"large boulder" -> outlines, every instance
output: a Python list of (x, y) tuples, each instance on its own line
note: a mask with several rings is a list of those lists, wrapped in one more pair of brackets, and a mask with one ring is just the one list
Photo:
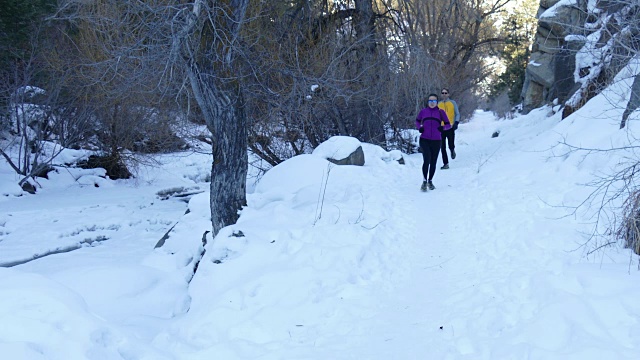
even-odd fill
[(321, 144), (313, 151), (313, 155), (319, 156), (337, 165), (352, 165), (363, 166), (365, 163), (365, 157), (361, 142), (353, 137), (343, 136), (333, 136)]

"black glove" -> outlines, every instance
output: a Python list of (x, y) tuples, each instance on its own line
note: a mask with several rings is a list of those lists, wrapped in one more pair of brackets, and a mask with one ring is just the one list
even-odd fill
[(422, 127), (421, 127), (418, 129), (419, 133), (423, 133), (424, 132), (424, 128)]
[(444, 129), (443, 126), (438, 126), (437, 130), (442, 133)]
[(452, 127), (452, 128), (454, 131), (458, 129), (459, 122), (457, 121), (455, 121)]

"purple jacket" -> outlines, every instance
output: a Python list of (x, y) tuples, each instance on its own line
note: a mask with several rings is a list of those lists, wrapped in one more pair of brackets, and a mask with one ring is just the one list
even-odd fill
[(427, 107), (420, 111), (416, 119), (416, 128), (424, 127), (424, 132), (419, 137), (430, 140), (441, 140), (442, 136), (440, 131), (438, 131), (438, 127), (444, 123), (444, 127), (443, 130), (447, 130), (451, 129), (451, 125), (445, 111), (437, 107), (431, 108)]

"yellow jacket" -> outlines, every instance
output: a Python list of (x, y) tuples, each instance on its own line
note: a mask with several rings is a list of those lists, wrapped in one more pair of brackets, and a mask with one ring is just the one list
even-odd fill
[[(446, 112), (448, 118), (451, 125), (453, 126), (454, 122), (459, 121), (459, 113), (457, 105), (455, 101), (451, 100), (447, 100), (445, 101), (441, 101), (438, 103), (438, 107)], [(441, 124), (444, 125), (444, 123)]]

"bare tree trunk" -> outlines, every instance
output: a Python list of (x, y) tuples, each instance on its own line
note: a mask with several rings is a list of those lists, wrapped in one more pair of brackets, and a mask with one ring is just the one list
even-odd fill
[(195, 64), (191, 64), (187, 70), (192, 88), (208, 128), (212, 134), (213, 138), (212, 150), (213, 154), (210, 203), (212, 227), (214, 236), (224, 227), (236, 222), (239, 216), (238, 212), (246, 203), (246, 182), (248, 165), (247, 144), (247, 128), (241, 94), (230, 94), (222, 91), (214, 82), (211, 77), (203, 76)]
[(216, 72), (216, 67), (201, 65), (198, 60), (204, 60), (187, 45), (190, 36), (194, 36), (199, 17), (215, 18), (214, 11), (224, 11), (226, 22), (220, 26), (231, 41), (216, 55), (224, 63), (217, 69), (234, 69), (234, 54), (238, 51), (236, 43), (248, 4), (248, 0), (231, 0), (226, 9), (218, 8), (206, 8), (206, 2), (196, 1), (193, 7), (193, 17), (188, 20), (183, 32), (177, 34), (174, 45), (180, 46), (187, 74), (194, 94), (207, 126), (212, 135), (212, 152), (213, 158), (210, 194), (211, 219), (213, 236), (216, 236), (221, 229), (236, 222), (239, 216), (239, 212), (246, 203), (246, 182), (248, 169), (247, 138), (247, 122), (245, 117), (241, 86), (236, 82), (226, 83)]
[[(85, 1), (64, 0), (56, 16), (61, 20), (80, 24), (77, 38), (89, 44), (86, 48), (80, 47), (89, 59), (86, 67), (92, 75), (88, 80), (95, 80), (95, 86), (105, 90), (105, 100), (115, 104), (113, 112), (105, 114), (113, 120), (114, 153), (119, 150), (122, 137), (130, 136), (131, 130), (125, 127), (131, 123), (128, 110), (142, 105), (128, 99), (133, 95), (156, 94), (163, 104), (171, 95), (190, 96), (190, 92), (181, 88), (186, 78), (207, 126), (212, 135), (212, 152), (213, 160), (210, 202), (212, 229), (214, 237), (224, 227), (236, 222), (242, 207), (246, 204), (247, 148), (247, 130), (243, 97), (245, 82), (251, 75), (244, 73), (247, 61), (243, 39), (249, 0), (131, 1)], [(140, 85), (146, 86), (138, 93)], [(123, 125), (122, 119), (130, 120)]]

